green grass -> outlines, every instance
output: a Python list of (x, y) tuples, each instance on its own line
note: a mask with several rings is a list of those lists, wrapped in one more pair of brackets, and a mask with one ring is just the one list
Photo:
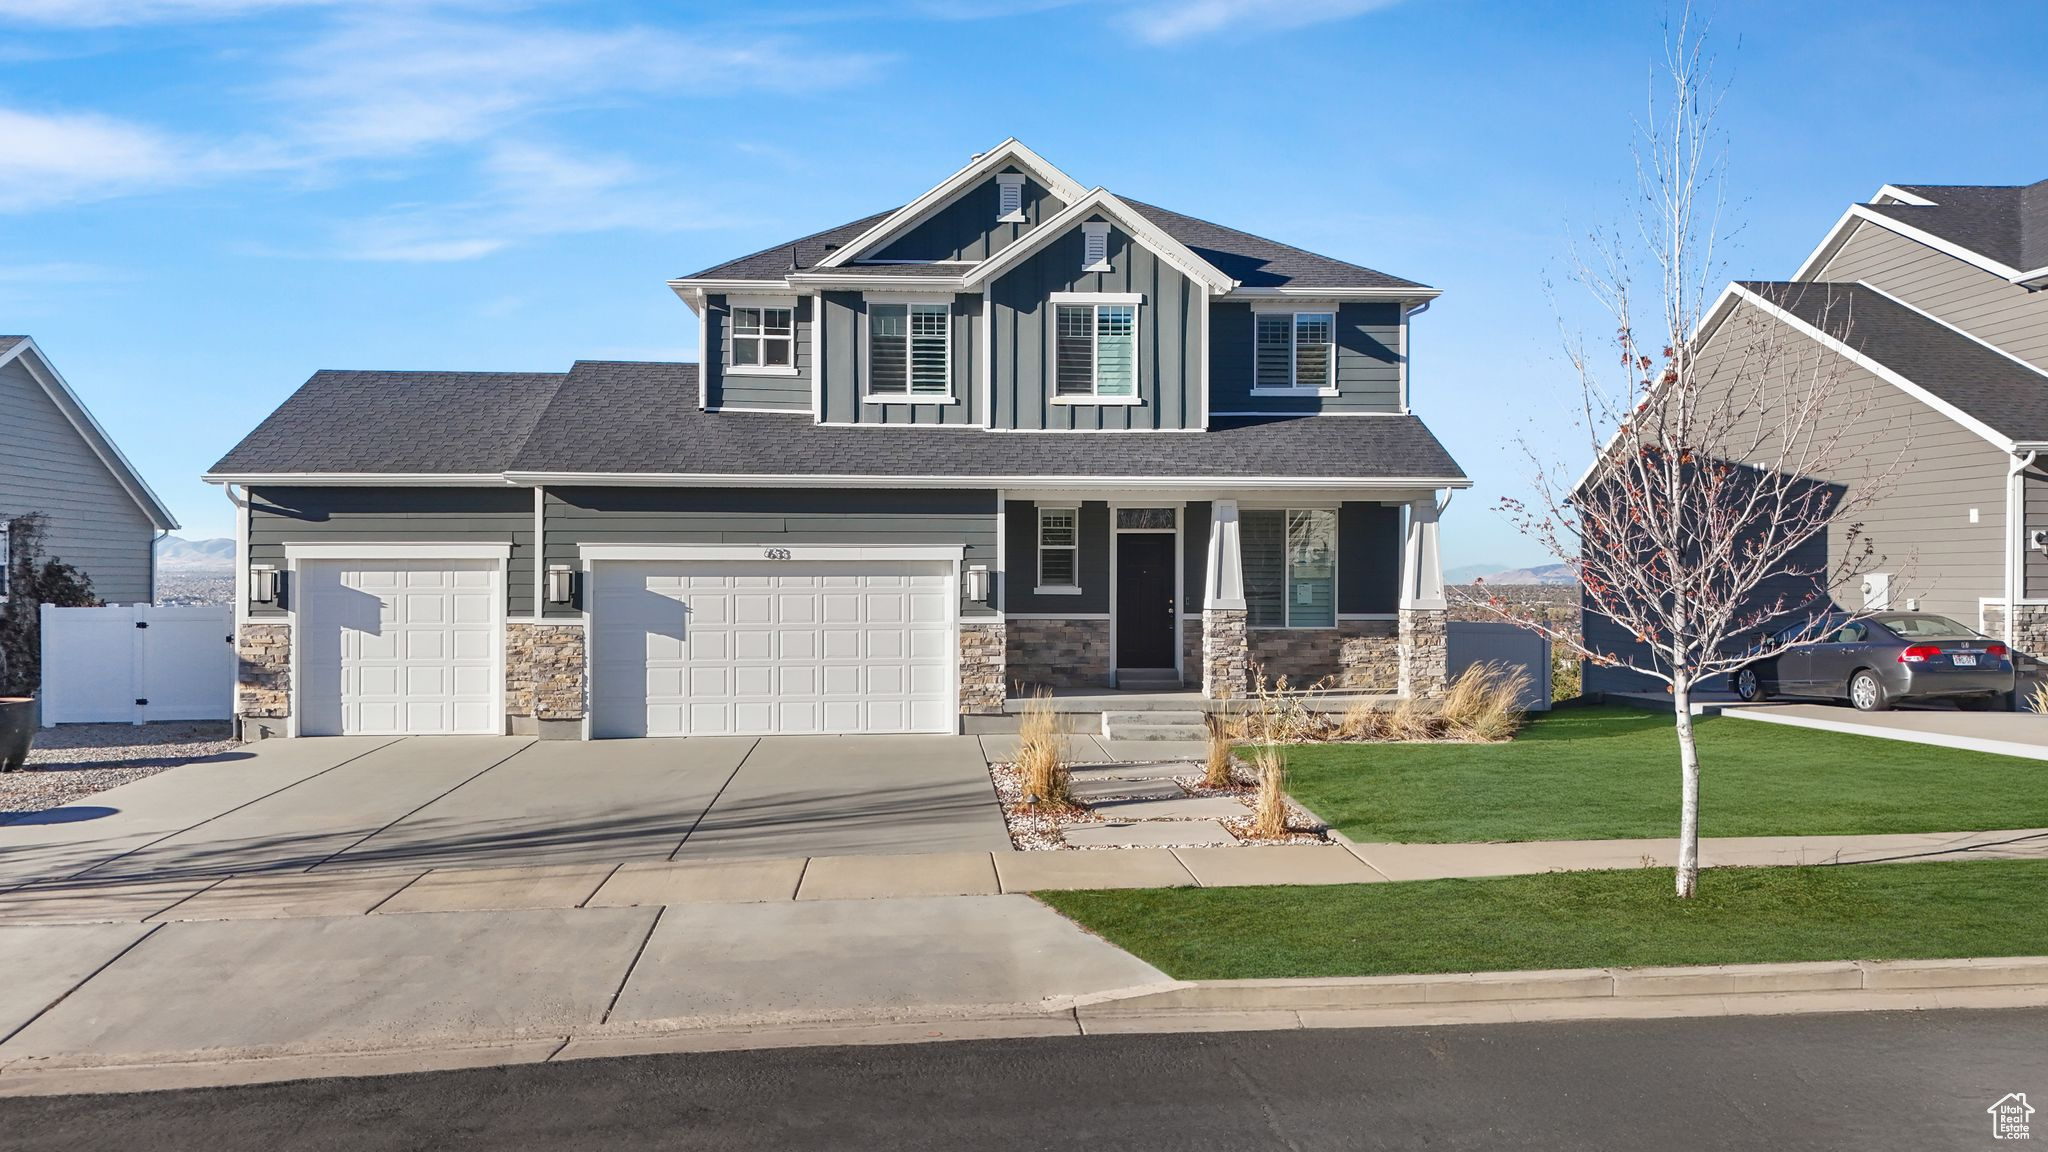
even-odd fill
[[(1438, 842), (1624, 838), (1676, 835), (1679, 801), (1677, 744), (1671, 715), (1625, 708), (1565, 708), (1534, 718), (1514, 741), (1501, 744), (1365, 744), (1300, 746), (1288, 750), (1289, 792), (1352, 839), (1364, 841)], [(1867, 834), (2048, 827), (2048, 763), (1721, 717), (1697, 722), (1702, 761), (1702, 834), (1708, 836)]]
[(2048, 862), (1981, 861), (1823, 867), (1707, 870), (1693, 901), (1675, 899), (1670, 870), (1649, 869), (1343, 886), (1045, 892), (1038, 898), (1177, 979), (1315, 977), (1560, 968), (2048, 954)]

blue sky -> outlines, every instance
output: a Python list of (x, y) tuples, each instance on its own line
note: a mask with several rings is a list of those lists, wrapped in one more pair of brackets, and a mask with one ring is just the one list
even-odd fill
[[(1558, 350), (1558, 320), (1598, 328), (1560, 274), (1573, 235), (1624, 210), (1631, 119), (1642, 107), (1665, 8), (1653, 2), (1567, 5), (1474, 0), (897, 0), (893, 3), (487, 3), (482, 0), (0, 0), (0, 236), (0, 331), (31, 333), (180, 517), (187, 537), (227, 534), (231, 507), (197, 476), (316, 368), (562, 369), (578, 357), (696, 359), (695, 325), (664, 279), (907, 200), (989, 145), (1015, 134), (1080, 181), (1439, 286), (1445, 294), (1417, 325), (1412, 348), (1415, 405), (1477, 481), (1446, 518), (1446, 563), (1544, 561), (1491, 508), (1530, 472), (1511, 442), (1561, 443), (1574, 386)], [(1705, 6), (1730, 92), (1723, 116), (1741, 230), (1729, 258), (1734, 275), (1787, 276), (1849, 203), (1887, 182), (2020, 183), (2048, 177), (2048, 97), (2038, 82), (2048, 3), (1724, 2)]]

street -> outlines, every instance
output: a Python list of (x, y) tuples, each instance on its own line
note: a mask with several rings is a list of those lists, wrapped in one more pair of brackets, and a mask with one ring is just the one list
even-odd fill
[(1992, 1136), (1986, 1108), (2011, 1091), (2048, 1101), (2048, 1009), (1075, 1038), (675, 1055), (151, 1094), (0, 1100), (0, 1133), (11, 1150), (146, 1147), (163, 1152), (298, 1149), (516, 1148), (1273, 1149), (1401, 1148), (1936, 1149), (1977, 1147)]

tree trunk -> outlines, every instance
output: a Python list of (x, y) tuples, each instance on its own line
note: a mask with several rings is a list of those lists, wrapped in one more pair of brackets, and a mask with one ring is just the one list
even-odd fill
[(1683, 900), (1693, 897), (1696, 892), (1699, 868), (1699, 764), (1690, 698), (1692, 683), (1682, 675), (1674, 678), (1673, 690), (1676, 727), (1680, 754), (1682, 799), (1678, 857), (1676, 872), (1676, 895)]

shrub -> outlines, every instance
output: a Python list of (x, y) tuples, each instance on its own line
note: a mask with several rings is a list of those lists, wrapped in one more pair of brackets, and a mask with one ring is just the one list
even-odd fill
[(1025, 793), (1044, 805), (1063, 806), (1071, 803), (1068, 741), (1057, 714), (1052, 709), (1050, 691), (1039, 689), (1027, 699), (1020, 723), (1020, 736), (1017, 766)]
[(1255, 754), (1258, 783), (1253, 806), (1252, 836), (1268, 840), (1286, 835), (1285, 758), (1280, 749), (1272, 745), (1263, 745)]
[(9, 519), (0, 514), (0, 530), (9, 532), (8, 600), (0, 609), (0, 696), (32, 696), (40, 687), (40, 606), (46, 603), (58, 607), (93, 607), (101, 603), (94, 594), (90, 580), (81, 570), (43, 554), (44, 516), (34, 513)]
[(1497, 742), (1512, 736), (1521, 723), (1521, 700), (1529, 685), (1529, 677), (1521, 666), (1488, 663), (1469, 666), (1448, 688), (1441, 710), (1442, 720), (1449, 732), (1463, 739)]
[(1207, 731), (1207, 756), (1203, 780), (1205, 786), (1211, 788), (1224, 788), (1232, 785), (1233, 745), (1229, 731), (1230, 724), (1227, 717), (1216, 713), (1208, 713), (1205, 719)]

